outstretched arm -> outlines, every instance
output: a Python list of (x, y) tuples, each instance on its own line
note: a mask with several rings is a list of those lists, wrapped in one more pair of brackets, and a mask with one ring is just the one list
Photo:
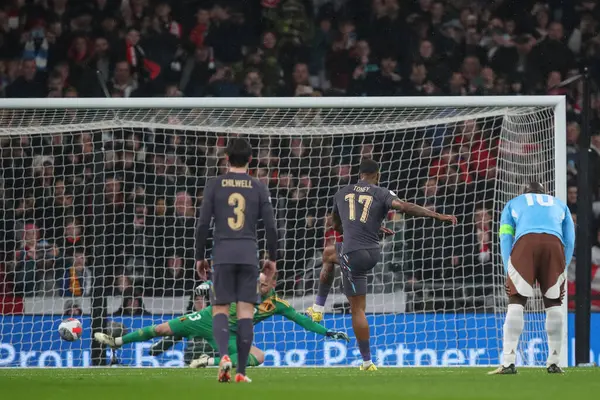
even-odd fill
[(309, 331), (316, 333), (320, 335), (327, 335), (327, 329), (323, 326), (313, 321), (307, 316), (297, 312), (297, 311), (286, 302), (280, 299), (277, 299), (276, 304), (276, 313), (283, 316), (299, 325), (303, 328)]
[(427, 217), (436, 219), (443, 222), (451, 222), (454, 226), (457, 222), (456, 216), (441, 214), (423, 207), (417, 205), (413, 203), (405, 202), (395, 198), (391, 204), (391, 208), (405, 214), (417, 217)]
[(286, 302), (280, 299), (276, 299), (276, 313), (283, 316), (299, 325), (303, 328), (311, 332), (334, 339), (349, 341), (349, 337), (346, 333), (329, 330), (323, 326), (311, 320), (310, 318), (303, 314), (299, 313)]

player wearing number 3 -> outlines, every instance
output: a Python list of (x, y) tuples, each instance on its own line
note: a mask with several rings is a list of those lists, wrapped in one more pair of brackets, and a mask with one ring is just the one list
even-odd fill
[(513, 374), (517, 372), (515, 367), (517, 347), (524, 324), (524, 308), (528, 298), (533, 296), (535, 282), (539, 284), (546, 310), (546, 325), (549, 352), (547, 360), (547, 369), (549, 373), (563, 373), (559, 365), (560, 359), (564, 318), (561, 307), (564, 295), (565, 270), (573, 255), (575, 238), (574, 226), (569, 209), (562, 201), (545, 193), (544, 187), (539, 183), (530, 183), (523, 194), (513, 199), (507, 203), (502, 213), (500, 231), (501, 250), (505, 271), (507, 275), (506, 285), (509, 302), (505, 323), (503, 329), (503, 357), (501, 366), (489, 374)]
[(196, 232), (196, 261), (201, 262), (204, 258), (205, 245), (212, 220), (214, 223), (214, 245), (212, 250), (213, 268), (213, 333), (221, 358), (218, 378), (220, 382), (229, 382), (232, 365), (229, 353), (229, 312), (231, 304), (237, 304), (237, 346), (239, 363), (237, 367), (236, 382), (250, 382), (245, 370), (253, 339), (253, 320), (254, 306), (259, 299), (259, 281), (257, 231), (258, 220), (262, 219), (265, 229), (268, 255), (263, 271), (270, 280), (274, 276), (277, 253), (277, 231), (268, 188), (260, 181), (248, 175), (248, 165), (251, 161), (252, 147), (245, 139), (235, 138), (228, 143), (226, 151), (229, 168), (228, 172), (208, 181), (205, 189)]

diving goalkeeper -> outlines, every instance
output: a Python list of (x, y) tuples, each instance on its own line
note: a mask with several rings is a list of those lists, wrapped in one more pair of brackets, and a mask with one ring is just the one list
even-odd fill
[[(95, 333), (94, 339), (114, 349), (119, 348), (126, 344), (147, 341), (160, 336), (172, 336), (182, 338), (203, 338), (212, 348), (217, 349), (213, 334), (212, 325), (212, 305), (199, 311), (193, 312), (158, 325), (145, 327), (122, 337), (115, 338), (103, 333)], [(288, 303), (277, 296), (274, 289), (276, 281), (275, 277), (269, 281), (265, 274), (260, 274), (260, 287), (261, 303), (255, 306), (255, 311), (253, 321), (254, 325), (274, 315), (281, 315), (288, 319), (293, 321), (308, 331), (334, 339), (349, 341), (347, 333), (328, 330), (292, 308)], [(221, 360), (217, 357), (211, 357), (203, 355), (191, 362), (190, 366), (195, 368), (218, 365)], [(253, 345), (248, 360), (247, 366), (259, 366), (264, 360), (264, 352)], [(236, 336), (231, 334), (229, 342), (229, 349), (231, 361), (235, 365), (238, 359), (237, 354)], [(237, 326), (236, 305), (232, 303), (229, 314), (229, 328), (232, 333), (236, 332)], [(162, 351), (167, 350), (162, 345)]]

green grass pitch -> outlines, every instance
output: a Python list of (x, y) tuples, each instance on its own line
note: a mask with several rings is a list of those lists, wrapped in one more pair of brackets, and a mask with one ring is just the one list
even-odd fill
[(9, 399), (34, 400), (74, 399), (87, 400), (152, 400), (205, 399), (209, 400), (246, 399), (276, 400), (397, 399), (425, 400), (450, 399), (464, 400), (511, 399), (541, 400), (594, 398), (600, 391), (600, 369), (569, 369), (565, 375), (548, 375), (544, 369), (529, 369), (521, 368), (517, 376), (486, 376), (488, 369), (476, 368), (427, 369), (421, 368), (381, 368), (378, 372), (369, 373), (347, 368), (305, 368), (301, 369), (273, 368), (249, 369), (248, 374), (254, 381), (250, 384), (220, 384), (216, 382), (216, 370), (108, 368), (84, 369), (0, 369), (0, 398)]

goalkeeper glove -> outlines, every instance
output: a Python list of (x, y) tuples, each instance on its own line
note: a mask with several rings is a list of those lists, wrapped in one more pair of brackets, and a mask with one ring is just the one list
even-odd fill
[(327, 337), (330, 338), (337, 340), (343, 340), (347, 342), (351, 341), (350, 340), (349, 336), (344, 332), (338, 332), (330, 330), (328, 330), (326, 334)]
[(198, 296), (207, 296), (209, 293), (212, 283), (211, 281), (207, 281), (198, 285), (195, 289), (195, 294)]

